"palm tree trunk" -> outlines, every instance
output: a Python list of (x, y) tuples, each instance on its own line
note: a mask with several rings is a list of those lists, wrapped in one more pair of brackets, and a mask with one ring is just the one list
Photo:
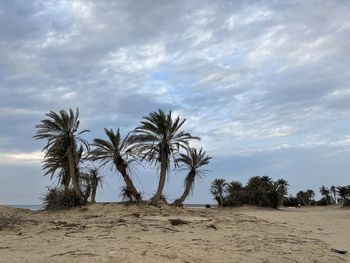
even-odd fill
[(219, 206), (224, 206), (224, 200), (223, 195), (221, 192), (219, 198), (220, 202)]
[(76, 173), (76, 166), (75, 159), (72, 152), (71, 147), (68, 151), (68, 156), (67, 154), (69, 165), (70, 175), (71, 177), (73, 188), (75, 192), (78, 196), (81, 202), (81, 204), (84, 204), (84, 198), (79, 185), (79, 179), (77, 174)]
[(137, 190), (132, 181), (129, 175), (128, 175), (126, 167), (124, 163), (115, 161), (115, 164), (118, 170), (121, 174), (122, 175), (126, 185), (129, 190), (130, 190), (132, 195), (135, 199), (138, 202), (142, 201), (141, 195), (140, 194)]
[(167, 168), (167, 163), (166, 156), (165, 158), (163, 151), (161, 154), (161, 165), (159, 182), (157, 191), (154, 197), (152, 198), (151, 205), (158, 205), (165, 183)]
[(87, 203), (89, 196), (90, 198), (91, 192), (91, 186), (92, 185), (88, 184), (86, 190), (84, 198), (84, 202)]
[(96, 203), (95, 197), (96, 195), (96, 186), (94, 185), (92, 185), (91, 194), (91, 203)]
[(191, 178), (191, 181), (187, 183), (186, 184), (185, 190), (184, 191), (180, 198), (176, 199), (173, 203), (172, 205), (175, 206), (182, 206), (183, 203), (189, 194), (191, 189), (192, 183), (193, 185), (193, 181)]

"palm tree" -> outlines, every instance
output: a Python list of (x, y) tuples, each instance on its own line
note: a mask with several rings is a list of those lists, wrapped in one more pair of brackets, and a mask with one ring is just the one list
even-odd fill
[(323, 197), (324, 195), (324, 197), (328, 206), (329, 203), (329, 196), (330, 192), (328, 188), (326, 188), (323, 184), (320, 188), (320, 192)]
[(242, 203), (241, 196), (244, 189), (241, 182), (237, 181), (232, 181), (226, 184), (226, 191), (228, 194), (229, 201), (230, 205), (237, 205)]
[(278, 194), (280, 198), (279, 197), (279, 202), (278, 206), (284, 205), (283, 204), (283, 197), (288, 193), (288, 189), (289, 185), (287, 181), (284, 179), (278, 179), (275, 183), (276, 189)]
[(303, 191), (299, 191), (296, 195), (299, 200), (305, 205), (307, 205), (308, 202), (307, 201), (309, 197), (309, 194)]
[(104, 129), (107, 136), (109, 140), (104, 140), (96, 138), (92, 146), (96, 147), (91, 151), (91, 159), (96, 161), (100, 161), (102, 167), (108, 163), (112, 163), (123, 178), (127, 187), (131, 193), (135, 200), (140, 201), (142, 200), (141, 196), (134, 185), (129, 175), (130, 167), (131, 162), (135, 161), (129, 134), (122, 140), (119, 129), (114, 134), (113, 130)]
[(214, 180), (211, 185), (210, 191), (211, 193), (214, 197), (218, 203), (218, 206), (223, 206), (224, 204), (224, 194), (226, 191), (225, 186), (226, 188), (226, 184), (225, 179), (214, 179)]
[(40, 121), (42, 123), (36, 126), (38, 130), (34, 138), (37, 139), (45, 139), (48, 141), (46, 146), (42, 150), (46, 151), (44, 163), (48, 164), (50, 163), (49, 167), (56, 163), (56, 166), (62, 168), (63, 172), (62, 176), (66, 176), (65, 183), (67, 183), (68, 172), (69, 170), (69, 178), (71, 179), (74, 191), (79, 197), (82, 203), (84, 203), (84, 199), (79, 184), (79, 172), (78, 167), (83, 147), (90, 148), (87, 142), (79, 136), (89, 130), (85, 130), (78, 132), (80, 121), (78, 120), (79, 116), (79, 109), (77, 109), (75, 115), (72, 109), (70, 109), (69, 113), (62, 109), (59, 113), (52, 111), (45, 115), (49, 118)]
[(330, 192), (332, 193), (332, 197), (334, 198), (334, 203), (337, 203), (336, 192), (336, 188), (333, 184), (330, 188)]
[(205, 151), (202, 150), (202, 148), (198, 151), (194, 148), (188, 148), (186, 154), (180, 153), (180, 157), (175, 161), (182, 164), (188, 172), (184, 183), (185, 189), (181, 197), (175, 200), (172, 205), (177, 206), (181, 206), (187, 197), (190, 192), (194, 190), (195, 180), (198, 176), (200, 178), (204, 176), (206, 171), (201, 169), (202, 166), (207, 165), (212, 157), (208, 156)]
[[(249, 179), (249, 180), (247, 184), (247, 189), (249, 193), (250, 203), (253, 205), (262, 206), (267, 205), (271, 205), (270, 199), (267, 195), (271, 194), (276, 191), (272, 179), (268, 176), (254, 176)], [(278, 204), (273, 205), (277, 207)]]
[(143, 117), (144, 121), (141, 121), (141, 125), (134, 130), (133, 141), (139, 153), (143, 155), (143, 159), (145, 159), (151, 163), (156, 164), (160, 163), (160, 172), (158, 188), (155, 195), (151, 200), (151, 205), (156, 205), (159, 203), (165, 183), (167, 172), (169, 170), (171, 158), (175, 159), (175, 156), (181, 148), (187, 149), (190, 139), (199, 139), (198, 137), (194, 137), (190, 134), (180, 130), (186, 119), (181, 120), (179, 116), (173, 120), (171, 111), (166, 115), (160, 108), (158, 112), (152, 112), (147, 116)]
[(343, 186), (338, 186), (337, 189), (337, 191), (340, 197), (342, 202), (344, 203), (344, 199), (345, 201), (348, 197), (349, 194), (350, 196), (350, 187), (348, 186), (349, 187)]
[(313, 201), (315, 196), (315, 192), (311, 189), (307, 189), (306, 192), (308, 196), (309, 205), (311, 206), (312, 201)]
[(48, 152), (46, 156), (44, 164), (43, 163), (44, 176), (49, 175), (51, 180), (56, 173), (57, 175), (58, 181), (58, 185), (60, 185), (64, 187), (65, 192), (69, 191), (69, 187), (71, 180), (69, 172), (69, 166), (68, 159), (64, 158), (65, 152), (63, 148), (61, 148), (56, 151)]
[(95, 199), (98, 186), (103, 186), (103, 176), (99, 176), (98, 173), (98, 169), (95, 168), (90, 170), (90, 174), (91, 192), (91, 203), (95, 203), (96, 201)]

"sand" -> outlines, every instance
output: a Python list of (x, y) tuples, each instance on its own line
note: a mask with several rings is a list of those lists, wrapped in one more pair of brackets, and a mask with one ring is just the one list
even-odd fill
[[(334, 248), (350, 251), (350, 211), (339, 207), (303, 208), (286, 208), (278, 210), (251, 208), (223, 209), (198, 209), (142, 206), (138, 207), (113, 204), (96, 204), (81, 208), (77, 208), (69, 211), (53, 212), (42, 211), (34, 212), (26, 210), (0, 207), (0, 262), (159, 262), (267, 262), (349, 262), (350, 258), (349, 254), (343, 255), (330, 251)], [(171, 225), (173, 219), (181, 219), (183, 224)]]

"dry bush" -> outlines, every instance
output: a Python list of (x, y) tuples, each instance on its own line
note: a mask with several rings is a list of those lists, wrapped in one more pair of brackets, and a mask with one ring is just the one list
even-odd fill
[(68, 191), (58, 188), (50, 188), (48, 192), (44, 197), (43, 199), (44, 203), (44, 206), (46, 210), (58, 210), (71, 208), (75, 207), (80, 206), (82, 205), (79, 196), (75, 193), (73, 189), (69, 189)]
[(0, 216), (0, 231), (7, 229), (13, 230), (17, 224), (18, 225), (21, 224), (23, 221), (21, 217), (15, 216)]
[(169, 221), (173, 226), (178, 225), (188, 224), (188, 222), (184, 220), (180, 219), (169, 219)]

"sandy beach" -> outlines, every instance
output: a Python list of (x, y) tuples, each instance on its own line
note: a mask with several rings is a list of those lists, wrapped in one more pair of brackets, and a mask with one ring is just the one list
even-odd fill
[(96, 204), (67, 211), (54, 212), (42, 211), (33, 212), (28, 210), (0, 207), (0, 262), (181, 262), (185, 263), (194, 262), (348, 262), (350, 258), (349, 253), (342, 255), (331, 251), (332, 248), (350, 251), (350, 210), (334, 206), (330, 207), (300, 208), (285, 208), (278, 210), (247, 207), (232, 209), (200, 209), (140, 206), (141, 207), (112, 204)]

